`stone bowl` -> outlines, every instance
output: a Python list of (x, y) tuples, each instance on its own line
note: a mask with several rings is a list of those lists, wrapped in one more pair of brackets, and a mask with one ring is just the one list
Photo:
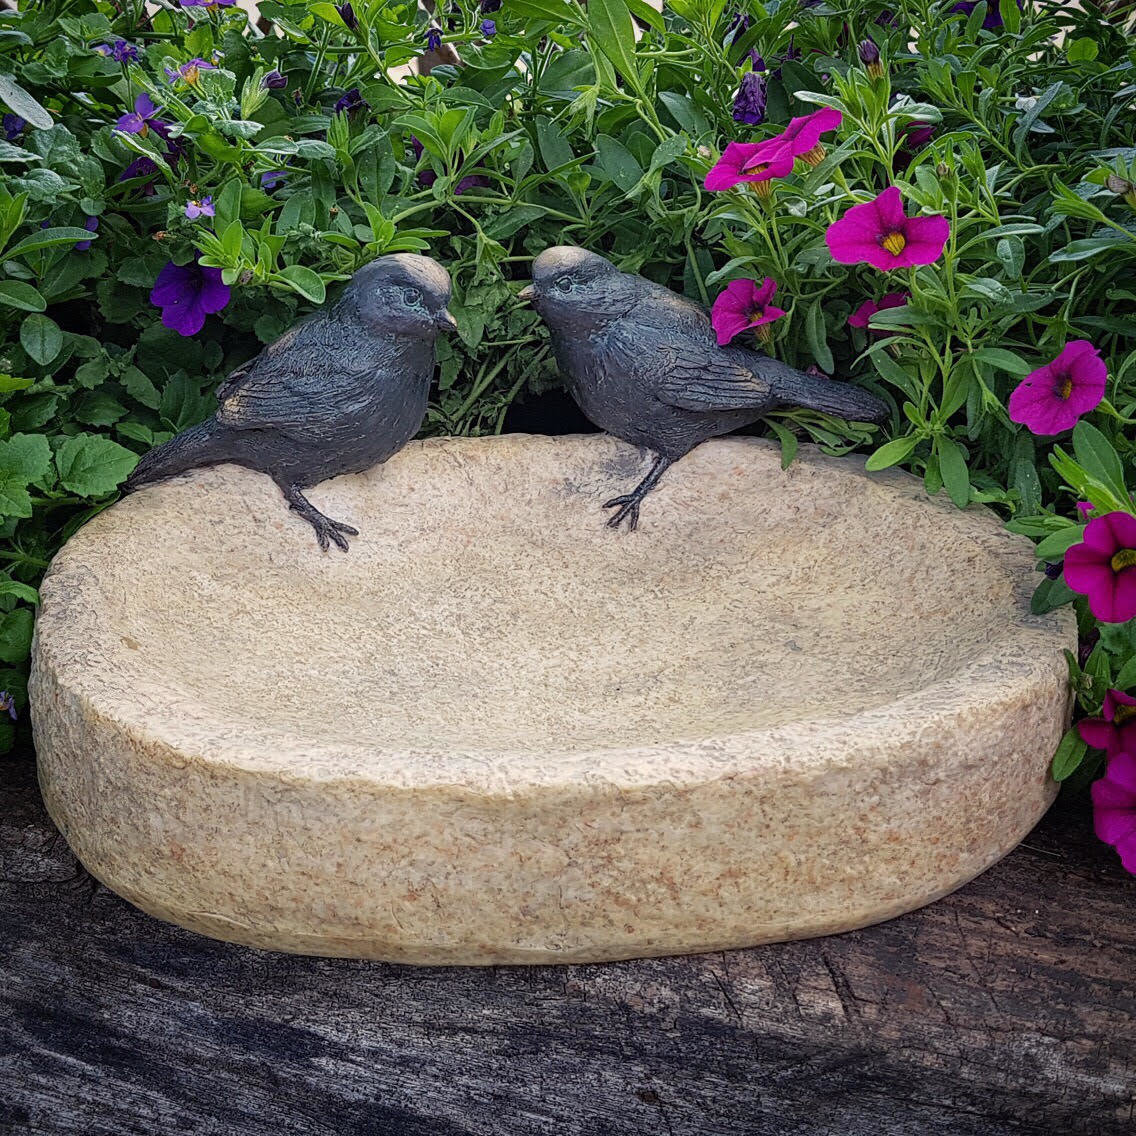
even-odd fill
[(31, 691), (42, 788), (51, 815), (89, 871), (143, 910), (207, 935), (269, 949), (427, 964), (576, 962), (723, 949), (842, 931), (892, 917), (948, 893), (1007, 853), (1042, 815), (1055, 793), (1047, 765), (1068, 718), (1065, 649), (1076, 644), (1071, 614), (1031, 615), (1028, 599), (1036, 578), (1031, 547), (981, 507), (960, 511), (905, 474), (865, 475), (861, 460), (825, 458), (807, 447), (786, 472), (769, 443), (738, 438), (708, 442), (667, 472), (634, 533), (607, 529), (601, 502), (634, 486), (650, 458), (606, 436), (516, 437), (416, 442), (383, 467), (316, 487), (313, 502), (362, 530), (348, 554), (323, 553), (267, 477), (227, 465), (144, 490), (96, 517), (58, 555), (44, 583)]

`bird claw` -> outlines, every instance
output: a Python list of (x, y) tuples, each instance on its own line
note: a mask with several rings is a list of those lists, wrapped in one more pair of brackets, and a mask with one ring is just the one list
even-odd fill
[(321, 549), (325, 552), (329, 550), (329, 542), (334, 542), (344, 553), (350, 549), (346, 536), (359, 536), (358, 530), (352, 526), (318, 514), (317, 517), (307, 517), (315, 531), (316, 537)]
[(635, 531), (638, 523), (640, 498), (634, 494), (629, 494), (614, 498), (604, 503), (603, 508), (616, 508), (620, 510), (606, 521), (607, 527), (618, 529), (624, 519), (628, 519), (628, 531)]

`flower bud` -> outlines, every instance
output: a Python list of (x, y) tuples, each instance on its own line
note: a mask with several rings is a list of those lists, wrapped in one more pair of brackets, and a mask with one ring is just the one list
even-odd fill
[(749, 125), (759, 125), (766, 119), (766, 81), (763, 75), (751, 70), (742, 75), (734, 103), (733, 116), (735, 121)]
[(1132, 209), (1136, 211), (1136, 185), (1127, 179), (1111, 172), (1107, 177), (1105, 185), (1109, 191), (1124, 198), (1126, 202)]
[(870, 77), (874, 80), (882, 78), (884, 73), (879, 49), (872, 37), (867, 37), (858, 44), (859, 59), (866, 68)]
[(266, 74), (261, 81), (264, 88), (277, 90), (286, 88), (288, 84), (288, 80), (279, 70), (273, 69)]

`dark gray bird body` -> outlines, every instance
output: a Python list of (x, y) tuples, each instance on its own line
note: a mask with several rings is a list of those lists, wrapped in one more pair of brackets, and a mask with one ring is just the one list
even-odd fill
[(425, 257), (397, 253), (374, 261), (356, 273), (338, 302), (296, 326), (229, 377), (217, 390), (218, 408), (214, 416), (145, 455), (125, 485), (127, 492), (200, 466), (231, 462), (264, 472), (278, 484), (292, 508), (312, 524), (322, 549), (332, 540), (346, 551), (346, 535), (356, 535), (354, 528), (322, 516), (300, 491), (335, 476), (366, 470), (396, 454), (418, 431), (427, 408), (428, 391), (434, 368), (434, 343), (438, 329), (454, 326), (446, 307), (450, 293), (449, 276), (439, 264)]
[(531, 297), (549, 327), (554, 352), (568, 389), (588, 419), (608, 433), (656, 453), (658, 461), (635, 491), (606, 504), (620, 509), (608, 522), (616, 527), (626, 517), (634, 529), (640, 503), (668, 466), (704, 441), (747, 425), (779, 406), (801, 406), (856, 420), (879, 421), (887, 411), (881, 400), (854, 386), (808, 375), (777, 360), (742, 347), (720, 347), (707, 313), (698, 305), (649, 280), (621, 272), (602, 257), (578, 248), (558, 247), (544, 251), (534, 262)]

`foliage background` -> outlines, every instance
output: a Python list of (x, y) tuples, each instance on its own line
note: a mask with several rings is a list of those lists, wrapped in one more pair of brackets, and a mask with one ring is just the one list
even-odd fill
[[(164, 5), (150, 18), (139, 0), (46, 0), (0, 16), (0, 101), (29, 124), (6, 123), (0, 150), (0, 560), (0, 680), (21, 712), (37, 580), (60, 542), (115, 497), (139, 453), (211, 412), (214, 385), (375, 255), (404, 249), (428, 251), (452, 271), (460, 339), (440, 346), (439, 380), (425, 430), (469, 435), (502, 430), (511, 404), (557, 382), (540, 321), (516, 296), (533, 255), (553, 242), (586, 245), (706, 303), (733, 277), (773, 275), (788, 316), (776, 324), (778, 355), (871, 385), (895, 407), (882, 436), (807, 412), (780, 413), (767, 421), (790, 459), (801, 434), (838, 453), (860, 447), (876, 468), (900, 462), (961, 504), (982, 500), (1041, 543), (1040, 569), (1080, 538), (1075, 499), (1130, 510), (1136, 328), (1132, 284), (1136, 206), (1107, 177), (1135, 180), (1136, 49), (1117, 17), (1098, 6), (934, 3), (671, 0), (662, 16), (639, 0), (451, 2), (436, 24), (462, 59), (423, 78), (387, 75), (424, 50), (428, 16), (409, 3), (359, 0), (347, 14), (332, 4), (262, 3), (260, 29), (235, 9)], [(834, 265), (822, 241), (827, 222), (894, 182), (912, 207), (948, 214), (954, 233), (943, 262), (886, 285), (872, 270)], [(1067, 455), (1008, 421), (1004, 400), (1019, 378), (1078, 337), (1093, 339), (1110, 364), (1110, 394)], [(841, 107), (846, 121), (823, 163), (787, 179), (768, 209), (747, 192), (706, 193), (701, 179), (728, 140), (758, 140), (821, 102)], [(224, 269), (233, 300), (192, 339), (165, 329), (148, 295), (159, 269), (197, 256)], [(1069, 665), (1082, 710), (1095, 713), (1109, 685), (1136, 685), (1132, 626), (1096, 627), (1078, 602), (1086, 649)], [(181, 153), (169, 161), (160, 135), (125, 135), (113, 125), (142, 91), (151, 94)], [(751, 127), (733, 120), (734, 93), (757, 53), (768, 70), (766, 122)], [(880, 318), (883, 335), (849, 329), (846, 318), (860, 302), (898, 285), (914, 292), (911, 305)], [(1071, 734), (1058, 757), (1058, 774), (1092, 775), (1084, 746)], [(1054, 569), (1039, 578), (1038, 611), (1074, 599)], [(856, 54), (867, 34), (882, 47), (885, 76), (870, 78)], [(192, 84), (166, 77), (193, 57), (216, 63)], [(209, 195), (217, 215), (189, 222), (185, 203)], [(138, 57), (122, 63), (95, 50), (123, 39)], [(911, 123), (935, 126), (930, 144), (911, 146)], [(152, 160), (151, 174), (123, 178), (139, 157)], [(0, 748), (27, 724), (0, 722)], [(278, 90), (262, 81), (274, 69), (287, 80)]]

